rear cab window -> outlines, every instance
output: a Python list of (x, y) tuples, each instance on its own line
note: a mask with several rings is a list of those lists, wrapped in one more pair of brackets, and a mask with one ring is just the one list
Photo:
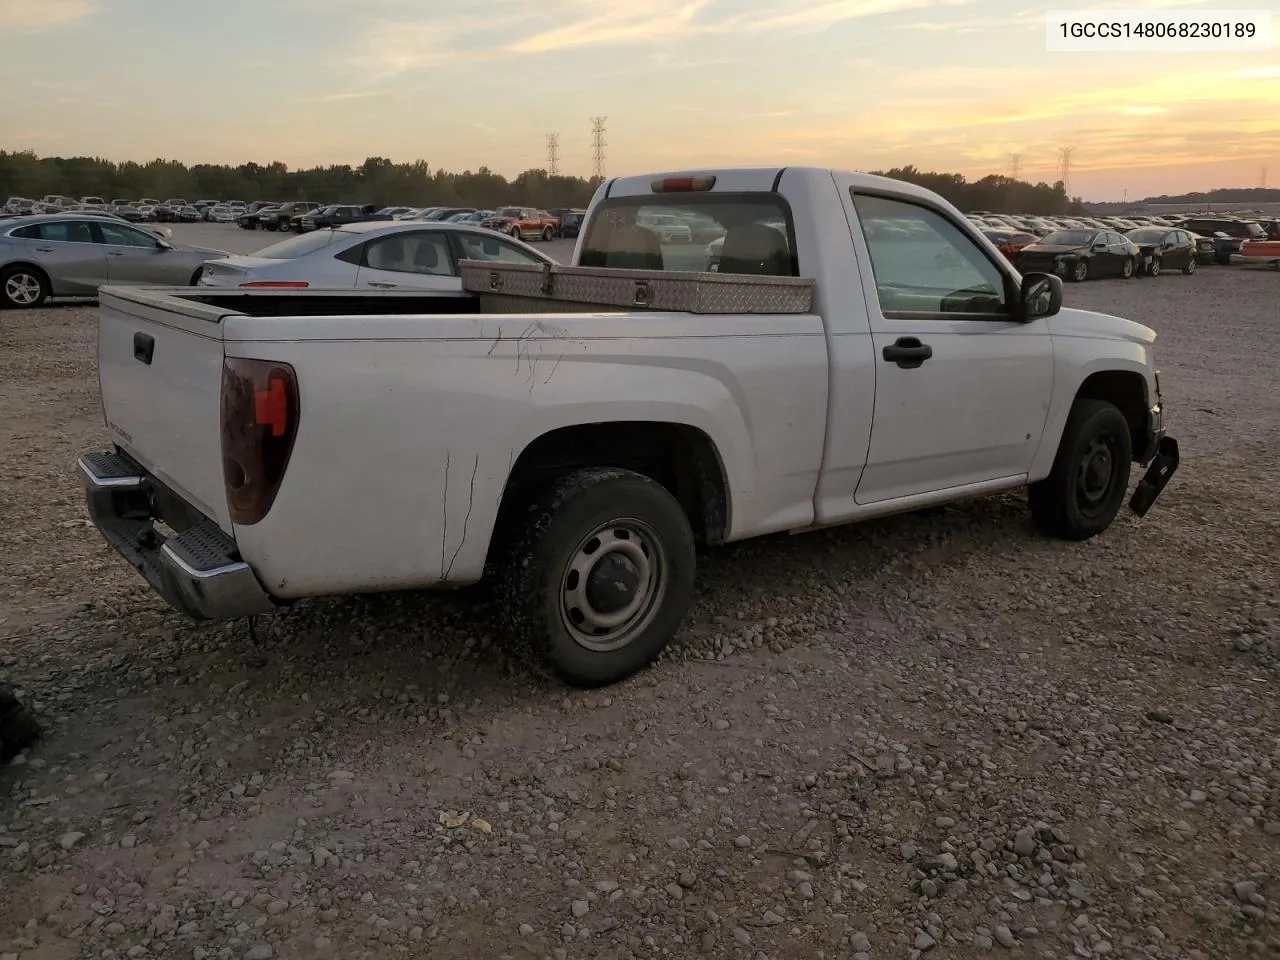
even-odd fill
[(734, 193), (692, 192), (606, 198), (593, 210), (578, 260), (580, 266), (679, 272), (712, 272), (795, 277), (799, 275), (791, 210), (782, 197), (771, 193)]

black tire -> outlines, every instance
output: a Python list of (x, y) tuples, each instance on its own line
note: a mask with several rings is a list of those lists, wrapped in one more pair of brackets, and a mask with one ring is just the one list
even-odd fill
[(0, 271), (0, 308), (13, 309), (33, 309), (41, 306), (50, 295), (51, 287), (48, 278), (43, 271), (35, 267), (18, 264), (7, 267)]
[(203, 273), (203, 265), (194, 272), (190, 280), (190, 286), (197, 286)]
[[(498, 621), (514, 641), (542, 659), (563, 681), (583, 689), (604, 686), (626, 679), (656, 658), (678, 630), (692, 599), (696, 565), (694, 537), (687, 517), (677, 500), (659, 483), (635, 472), (614, 468), (591, 468), (566, 475), (532, 498), (497, 571)], [(594, 604), (610, 599), (597, 592), (638, 576), (654, 588), (639, 591), (627, 601), (637, 609), (608, 631), (609, 623), (591, 632), (589, 622), (626, 611), (602, 609)], [(622, 557), (609, 571), (598, 570), (603, 559)], [(602, 541), (616, 547), (601, 552)], [(583, 578), (583, 566), (594, 575)]]
[(1089, 277), (1089, 263), (1087, 259), (1080, 259), (1074, 265), (1071, 272), (1071, 278), (1073, 282), (1085, 282)]
[(1185, 275), (1190, 275), (1195, 272), (1197, 265), (1197, 258), (1193, 255), (1188, 260), (1186, 264), (1182, 268), (1182, 273)]
[(1152, 277), (1158, 277), (1162, 270), (1162, 263), (1161, 258), (1155, 256), (1147, 269), (1148, 275)]
[(1123, 263), (1121, 269), (1121, 277), (1124, 279), (1132, 279), (1136, 271), (1136, 260), (1132, 257), (1128, 257)]
[(1042, 532), (1064, 540), (1082, 541), (1100, 534), (1110, 526), (1125, 501), (1132, 461), (1132, 443), (1127, 422), (1119, 409), (1108, 402), (1092, 399), (1077, 399), (1072, 406), (1060, 443), (1052, 470), (1047, 478), (1030, 486), (1028, 500), (1033, 519)]
[(517, 226), (512, 226), (508, 232), (510, 236), (518, 240), (523, 240), (523, 236), (519, 227)]
[(553, 228), (547, 225), (542, 232), (542, 238), (544, 242), (551, 242), (555, 237), (555, 232)]

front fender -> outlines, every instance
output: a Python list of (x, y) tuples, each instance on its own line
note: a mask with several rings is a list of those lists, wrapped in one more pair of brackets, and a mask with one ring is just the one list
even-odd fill
[(1027, 477), (1032, 482), (1043, 479), (1050, 473), (1072, 405), (1085, 381), (1096, 372), (1127, 372), (1142, 378), (1144, 386), (1144, 398), (1148, 408), (1156, 394), (1150, 345), (1124, 340), (1075, 337), (1054, 337), (1055, 383), (1049, 412), (1041, 439)]

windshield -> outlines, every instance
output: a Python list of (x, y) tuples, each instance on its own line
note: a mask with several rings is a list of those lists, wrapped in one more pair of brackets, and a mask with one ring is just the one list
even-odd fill
[(1088, 230), (1066, 230), (1052, 233), (1041, 239), (1039, 243), (1047, 245), (1080, 246), (1085, 246), (1090, 244), (1097, 232)]
[(701, 193), (605, 199), (593, 213), (579, 260), (581, 266), (608, 267), (670, 271), (744, 273), (779, 276), (798, 276), (789, 207), (775, 194)]
[(514, 218), (519, 218), (521, 215), (521, 210), (518, 208), (501, 208), (496, 212), (495, 216), (499, 217)]
[(341, 239), (352, 236), (349, 232), (338, 230), (322, 230), (299, 235), (275, 244), (257, 252), (252, 256), (270, 259), (294, 259), (314, 252), (328, 246)]
[(1161, 242), (1168, 232), (1167, 230), (1158, 228), (1143, 228), (1129, 231), (1126, 235), (1129, 239), (1141, 243), (1150, 243)]

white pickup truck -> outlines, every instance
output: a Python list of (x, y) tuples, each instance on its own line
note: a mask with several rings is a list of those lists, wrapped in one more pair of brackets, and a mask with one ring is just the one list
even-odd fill
[[(102, 288), (98, 366), (104, 417), (114, 448), (80, 458), (92, 518), (106, 538), (175, 609), (202, 620), (253, 616), (311, 596), (466, 585), (493, 576), (504, 629), (539, 652), (568, 683), (587, 687), (618, 681), (652, 660), (678, 631), (694, 589), (695, 545), (816, 529), (1028, 486), (1032, 517), (1048, 535), (1080, 541), (1106, 530), (1125, 502), (1132, 462), (1148, 467), (1128, 506), (1143, 516), (1178, 466), (1177, 442), (1166, 436), (1151, 329), (1123, 319), (1062, 307), (1062, 281), (1044, 274), (1019, 275), (952, 205), (915, 185), (855, 173), (793, 167), (626, 177), (603, 182), (593, 199), (570, 267), (465, 261), (461, 294)], [(643, 226), (657, 218), (689, 226), (673, 243)]]

